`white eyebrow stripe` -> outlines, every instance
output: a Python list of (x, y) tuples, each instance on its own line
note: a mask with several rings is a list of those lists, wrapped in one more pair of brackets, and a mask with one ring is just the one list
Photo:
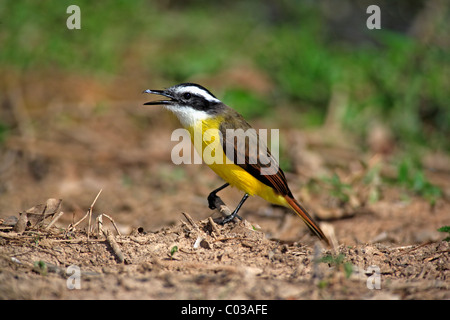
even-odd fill
[(205, 99), (211, 102), (215, 102), (217, 103), (221, 101), (214, 97), (206, 91), (198, 87), (194, 86), (184, 86), (186, 87), (181, 87), (176, 89), (177, 93), (181, 93), (188, 92), (192, 93), (192, 94), (201, 96)]

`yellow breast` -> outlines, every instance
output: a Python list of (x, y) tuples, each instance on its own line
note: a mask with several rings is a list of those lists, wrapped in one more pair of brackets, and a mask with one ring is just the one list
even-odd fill
[(205, 120), (197, 121), (195, 125), (187, 129), (190, 133), (193, 144), (198, 153), (201, 154), (203, 160), (214, 172), (231, 185), (251, 195), (257, 195), (272, 203), (287, 206), (285, 198), (274, 192), (274, 189), (266, 185), (254, 177), (242, 168), (232, 162), (232, 160), (227, 158), (224, 151), (221, 143), (219, 126), (222, 120), (221, 116)]

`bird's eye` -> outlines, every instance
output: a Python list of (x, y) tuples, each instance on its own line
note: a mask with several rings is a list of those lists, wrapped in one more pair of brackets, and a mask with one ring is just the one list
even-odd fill
[(187, 92), (183, 94), (184, 99), (189, 100), (191, 97), (191, 93)]

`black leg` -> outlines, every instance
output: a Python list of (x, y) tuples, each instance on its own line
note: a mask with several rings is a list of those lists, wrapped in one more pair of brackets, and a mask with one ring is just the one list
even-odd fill
[(212, 210), (216, 209), (215, 202), (216, 197), (217, 199), (217, 193), (222, 190), (228, 186), (229, 186), (229, 183), (225, 183), (225, 184), (218, 188), (212, 191), (209, 195), (207, 199), (208, 199), (208, 204), (210, 209)]
[(238, 215), (237, 214), (243, 204), (247, 199), (249, 195), (247, 194), (245, 194), (236, 208), (232, 213), (232, 214), (223, 219), (220, 223), (222, 225), (223, 225), (231, 221), (236, 217), (242, 220), (242, 218)]

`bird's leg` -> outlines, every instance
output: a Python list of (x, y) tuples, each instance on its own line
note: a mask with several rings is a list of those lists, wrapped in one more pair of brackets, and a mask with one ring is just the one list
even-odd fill
[(209, 194), (207, 200), (208, 198), (208, 204), (210, 209), (212, 210), (216, 209), (215, 200), (218, 196), (216, 194), (220, 191), (229, 186), (229, 183), (225, 183), (225, 184), (218, 188), (214, 190)]
[(247, 199), (249, 195), (246, 193), (243, 197), (240, 202), (236, 208), (232, 213), (232, 214), (224, 218), (220, 223), (222, 225), (223, 225), (231, 221), (236, 217), (242, 220), (242, 218), (238, 215), (237, 214), (243, 204)]
[[(217, 209), (216, 203), (219, 202), (216, 200), (221, 198), (217, 196), (218, 192), (229, 186), (229, 183), (225, 183), (225, 184), (218, 188), (212, 191), (208, 196), (208, 205), (211, 210)], [(248, 196), (249, 195), (244, 196), (245, 199), (242, 199), (238, 206), (232, 213), (232, 214), (224, 218), (220, 223), (222, 225), (233, 220), (236, 217), (241, 220), (243, 219), (237, 214), (237, 213), (240, 208), (245, 200)], [(224, 203), (221, 199), (219, 203)]]

